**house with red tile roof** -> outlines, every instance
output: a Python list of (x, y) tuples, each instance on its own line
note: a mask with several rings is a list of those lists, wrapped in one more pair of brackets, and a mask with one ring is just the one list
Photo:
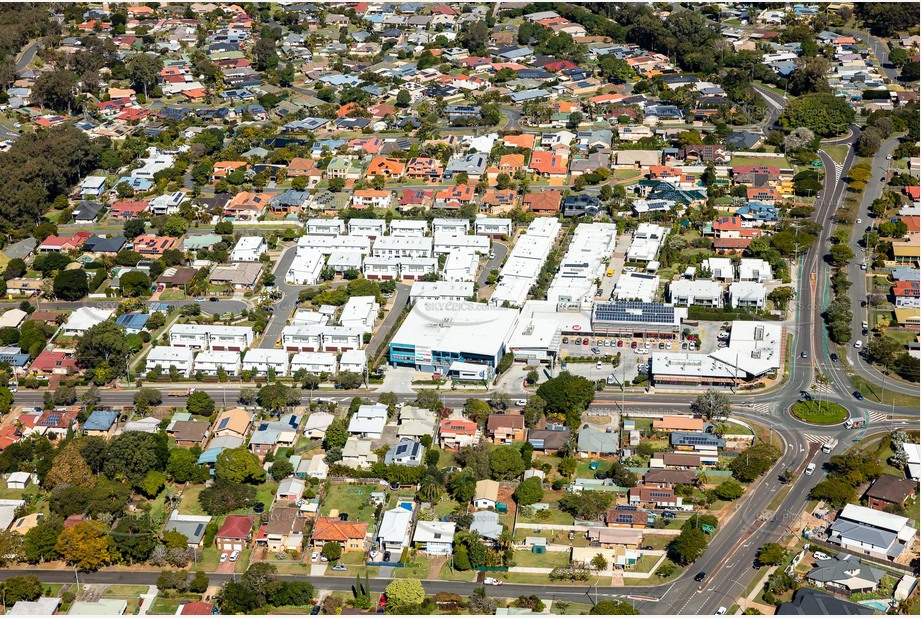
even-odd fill
[(143, 200), (137, 201), (122, 201), (116, 202), (110, 207), (109, 215), (111, 218), (128, 220), (136, 217), (146, 210), (148, 206), (148, 202)]
[(352, 139), (348, 143), (348, 149), (351, 151), (360, 151), (369, 154), (377, 154), (380, 150), (384, 143), (381, 138), (371, 137), (361, 137)]
[(746, 192), (746, 196), (749, 201), (757, 201), (767, 205), (773, 205), (783, 198), (775, 187), (749, 187)]
[(892, 291), (896, 307), (901, 308), (917, 308), (921, 307), (921, 282), (915, 281), (897, 281), (892, 287)]
[(81, 371), (73, 357), (72, 353), (67, 351), (51, 349), (53, 350), (43, 350), (33, 362), (30, 368), (31, 373), (47, 376), (75, 374)]
[(451, 209), (458, 209), (470, 202), (473, 201), (475, 193), (474, 188), (468, 185), (455, 185), (437, 192), (436, 191), (434, 208)]
[(525, 163), (525, 156), (522, 154), (507, 154), (501, 156), (498, 163), (498, 173), (504, 173), (510, 176), (514, 175), (524, 167)]
[(631, 505), (649, 505), (658, 508), (667, 508), (682, 506), (682, 499), (674, 494), (673, 490), (664, 488), (640, 486), (638, 487), (631, 487), (628, 492), (628, 503)]
[(178, 241), (176, 237), (161, 236), (150, 234), (145, 234), (135, 238), (133, 242), (135, 251), (145, 256), (162, 257), (164, 252), (175, 247)]
[(223, 524), (218, 531), (214, 538), (215, 545), (219, 551), (224, 552), (241, 551), (247, 547), (251, 538), (251, 534), (255, 519), (253, 516), (243, 515), (228, 515)]
[(481, 206), (488, 209), (508, 207), (513, 207), (517, 199), (517, 192), (511, 189), (502, 190), (494, 189), (488, 189), (481, 200)]
[(754, 238), (762, 236), (762, 230), (754, 227), (744, 221), (740, 216), (724, 216), (718, 217), (712, 226), (714, 234), (717, 238)]
[(399, 202), (400, 208), (411, 208), (424, 206), (434, 198), (434, 191), (414, 189), (406, 189), (402, 191)]
[(535, 134), (525, 133), (517, 135), (507, 135), (503, 137), (503, 141), (504, 145), (513, 148), (522, 148), (530, 150), (533, 149), (535, 138)]
[(523, 194), (522, 203), (522, 209), (526, 211), (530, 211), (540, 215), (555, 216), (559, 213), (562, 202), (562, 193), (559, 191), (542, 191)]
[(903, 192), (914, 201), (918, 201), (921, 200), (921, 186), (917, 185), (913, 185), (911, 186), (906, 186), (903, 188)]
[(264, 213), (266, 208), (275, 194), (264, 192), (260, 193), (245, 191), (241, 191), (235, 195), (224, 208), (224, 216), (232, 216), (235, 220), (244, 221), (252, 221), (256, 220)]
[(477, 423), (466, 419), (449, 418), (442, 421), (439, 425), (438, 433), (440, 446), (444, 449), (457, 449), (478, 442), (480, 437), (480, 431)]
[(565, 158), (557, 154), (544, 151), (532, 152), (531, 160), (528, 165), (528, 169), (537, 175), (542, 177), (553, 178), (565, 178), (567, 174), (567, 164)]
[(404, 174), (406, 165), (403, 162), (397, 159), (382, 157), (375, 157), (370, 163), (365, 176), (369, 178), (381, 177), (387, 179), (392, 179), (401, 178)]
[(179, 612), (179, 615), (205, 615), (209, 616), (213, 614), (213, 606), (209, 603), (201, 601), (194, 601), (183, 604)]
[(441, 178), (444, 172), (443, 164), (437, 159), (426, 157), (416, 157), (409, 160), (405, 172), (405, 176), (410, 179), (428, 182), (438, 182)]
[(37, 253), (60, 252), (68, 252), (81, 248), (88, 238), (92, 237), (93, 233), (81, 231), (76, 233), (70, 237), (59, 236), (53, 234), (47, 237), (37, 248)]

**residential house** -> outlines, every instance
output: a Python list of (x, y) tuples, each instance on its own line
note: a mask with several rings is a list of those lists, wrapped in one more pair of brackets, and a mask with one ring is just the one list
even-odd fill
[(587, 424), (579, 430), (577, 439), (578, 443), (577, 447), (580, 454), (585, 457), (592, 457), (616, 454), (619, 450), (619, 433), (614, 429), (610, 427), (604, 428), (597, 428)]
[(456, 418), (449, 418), (444, 420), (439, 424), (438, 437), (440, 446), (444, 449), (455, 450), (479, 442), (480, 436), (480, 432), (477, 423), (469, 420)]
[(289, 550), (300, 551), (303, 545), (303, 532), (306, 521), (301, 515), (299, 509), (294, 507), (274, 507), (269, 515), (268, 523), (264, 525), (256, 540), (257, 544), (264, 544), (270, 553)]
[(510, 444), (524, 441), (526, 432), (524, 420), (524, 416), (519, 414), (493, 414), (488, 417), (486, 429), (488, 433), (492, 436), (494, 444)]
[(317, 549), (321, 549), (326, 542), (335, 542), (341, 546), (343, 553), (355, 551), (362, 553), (365, 549), (365, 541), (368, 531), (368, 524), (361, 522), (351, 522), (332, 517), (318, 517), (314, 524), (311, 539), (312, 546)]
[(390, 191), (371, 189), (360, 189), (352, 192), (352, 205), (355, 209), (362, 210), (371, 208), (388, 209), (390, 204), (392, 195)]
[(571, 432), (568, 428), (562, 427), (557, 427), (544, 429), (529, 429), (527, 433), (527, 440), (533, 447), (535, 452), (540, 452), (544, 454), (552, 454), (557, 452), (564, 447), (570, 438)]
[(640, 486), (628, 488), (628, 503), (631, 505), (646, 505), (657, 508), (680, 508), (682, 505), (682, 498), (678, 496), (670, 489), (655, 487)]
[(194, 369), (196, 373), (200, 372), (204, 375), (209, 376), (217, 376), (223, 373), (230, 376), (234, 376), (239, 375), (241, 367), (241, 361), (240, 352), (234, 351), (221, 351), (212, 349), (199, 352), (194, 361)]
[(473, 503), (474, 507), (479, 510), (496, 509), (498, 501), (498, 494), (500, 486), (498, 482), (493, 480), (485, 479), (477, 482)]
[(296, 477), (292, 477), (281, 480), (275, 495), (275, 503), (295, 503), (302, 498), (306, 487), (305, 481)]
[(265, 238), (258, 236), (244, 236), (240, 238), (230, 254), (230, 261), (235, 262), (256, 262), (260, 261), (261, 256), (267, 252), (268, 247)]
[(281, 416), (278, 421), (262, 421), (257, 425), (249, 443), (249, 450), (258, 456), (263, 457), (270, 452), (274, 453), (279, 447), (292, 447), (296, 444), (298, 436), (298, 428), (303, 417), (298, 414), (289, 413)]
[(107, 438), (113, 435), (119, 416), (118, 410), (104, 409), (95, 409), (83, 424), (82, 429), (83, 435), (88, 436), (98, 436)]
[(455, 521), (418, 521), (413, 536), (413, 545), (429, 556), (451, 556), (453, 549), (453, 544), (456, 528)]
[(562, 201), (562, 192), (552, 190), (539, 192), (525, 193), (522, 199), (522, 209), (540, 215), (551, 216), (555, 216), (560, 212)]
[(409, 546), (413, 515), (413, 511), (401, 506), (382, 512), (380, 525), (375, 538), (375, 543), (384, 552), (394, 552), (398, 557), (403, 549)]
[(861, 615), (871, 615), (876, 612), (872, 607), (849, 602), (823, 592), (808, 587), (799, 588), (794, 594), (792, 601), (782, 603), (777, 609), (775, 615), (826, 616)]
[(203, 447), (209, 435), (210, 423), (206, 422), (190, 420), (174, 420), (167, 426), (167, 434), (174, 439), (176, 446), (187, 447), (191, 447), (196, 446)]
[(241, 551), (247, 548), (252, 537), (252, 529), (255, 521), (255, 517), (250, 515), (228, 515), (215, 536), (214, 540), (215, 546), (219, 552), (226, 553), (236, 551)]
[(250, 412), (241, 408), (230, 408), (219, 413), (215, 420), (213, 433), (214, 437), (235, 437), (242, 440), (246, 437), (253, 425), (254, 415)]
[(408, 438), (403, 438), (395, 445), (388, 450), (385, 456), (384, 462), (387, 466), (393, 464), (407, 466), (418, 466), (422, 464), (424, 448), (420, 443)]
[(342, 449), (342, 455), (341, 464), (355, 469), (366, 469), (376, 462), (377, 458), (372, 451), (371, 441), (361, 438), (350, 436)]
[(499, 515), (496, 511), (481, 510), (473, 513), (473, 520), (470, 526), (470, 531), (475, 532), (484, 540), (488, 542), (495, 543), (499, 538), (503, 531), (503, 526), (499, 521)]
[(358, 410), (352, 417), (349, 423), (348, 430), (349, 434), (363, 438), (374, 439), (380, 439), (388, 418), (388, 406), (379, 403), (377, 404), (368, 404), (360, 406)]
[(381, 177), (385, 179), (396, 179), (401, 178), (404, 174), (406, 166), (403, 162), (397, 159), (382, 157), (374, 157), (371, 161), (365, 173), (366, 177), (371, 178)]
[(880, 511), (890, 507), (904, 507), (907, 500), (917, 493), (917, 483), (908, 479), (901, 479), (889, 474), (881, 474), (869, 487), (864, 494), (868, 507)]
[(828, 559), (816, 559), (816, 566), (806, 574), (806, 580), (818, 587), (849, 596), (858, 593), (873, 592), (877, 589), (885, 571), (864, 562), (852, 554), (840, 553)]
[(288, 376), (288, 354), (285, 350), (261, 348), (247, 350), (243, 359), (242, 368), (245, 371), (251, 371), (258, 375), (265, 376), (272, 374), (276, 376)]
[(164, 532), (168, 532), (172, 531), (177, 532), (185, 536), (187, 540), (187, 544), (190, 549), (198, 549), (202, 548), (206, 528), (212, 519), (210, 516), (198, 516), (181, 514), (175, 509), (164, 527)]
[(908, 518), (852, 504), (848, 504), (843, 508), (834, 522), (828, 529), (827, 542), (841, 546), (854, 553), (868, 555), (874, 558), (896, 560), (912, 543), (918, 531), (909, 525)]

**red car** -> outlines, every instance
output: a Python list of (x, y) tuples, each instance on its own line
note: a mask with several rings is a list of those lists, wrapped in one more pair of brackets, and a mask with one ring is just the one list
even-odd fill
[(617, 343), (617, 347), (623, 347), (623, 342), (622, 340), (618, 340)]
[(584, 338), (582, 342), (583, 345), (587, 345), (589, 344), (589, 340), (588, 338)]
[(386, 598), (385, 594), (382, 593), (379, 599), (378, 607), (385, 607), (386, 605)]
[(630, 346), (632, 349), (636, 349), (638, 346), (637, 342), (636, 341), (632, 341)]

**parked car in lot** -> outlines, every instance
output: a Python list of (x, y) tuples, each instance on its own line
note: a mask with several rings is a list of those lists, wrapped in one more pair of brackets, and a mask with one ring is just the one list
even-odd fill
[(632, 349), (636, 349), (638, 346), (638, 342), (634, 341), (632, 341), (630, 345), (630, 346)]
[(589, 339), (587, 338), (583, 338), (582, 343), (582, 345), (589, 345)]
[(220, 557), (220, 563), (224, 563), (226, 562), (228, 558), (228, 554), (225, 552), (226, 553), (222, 553)]
[(622, 340), (618, 340), (617, 343), (617, 347), (622, 347), (624, 346), (624, 342)]

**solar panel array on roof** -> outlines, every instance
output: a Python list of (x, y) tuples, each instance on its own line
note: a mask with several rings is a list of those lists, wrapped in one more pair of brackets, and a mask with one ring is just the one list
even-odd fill
[(625, 513), (623, 514), (619, 514), (616, 519), (616, 523), (625, 524), (633, 524), (633, 515)]
[(708, 436), (703, 434), (698, 435), (690, 434), (685, 434), (680, 436), (680, 441), (685, 444), (695, 445), (698, 444), (708, 444), (714, 441), (713, 440), (712, 436)]
[(224, 429), (227, 425), (230, 419), (228, 418), (223, 418), (216, 429), (220, 430)]
[(636, 506), (634, 505), (619, 505), (615, 508), (619, 511), (636, 511), (638, 510)]
[(50, 414), (43, 420), (39, 423), (44, 426), (55, 426), (59, 423), (60, 419), (60, 414)]
[(673, 324), (675, 319), (674, 314), (674, 307), (660, 303), (653, 303), (634, 301), (620, 301), (607, 303), (595, 303), (594, 308), (594, 321), (634, 323), (641, 322), (655, 324)]

